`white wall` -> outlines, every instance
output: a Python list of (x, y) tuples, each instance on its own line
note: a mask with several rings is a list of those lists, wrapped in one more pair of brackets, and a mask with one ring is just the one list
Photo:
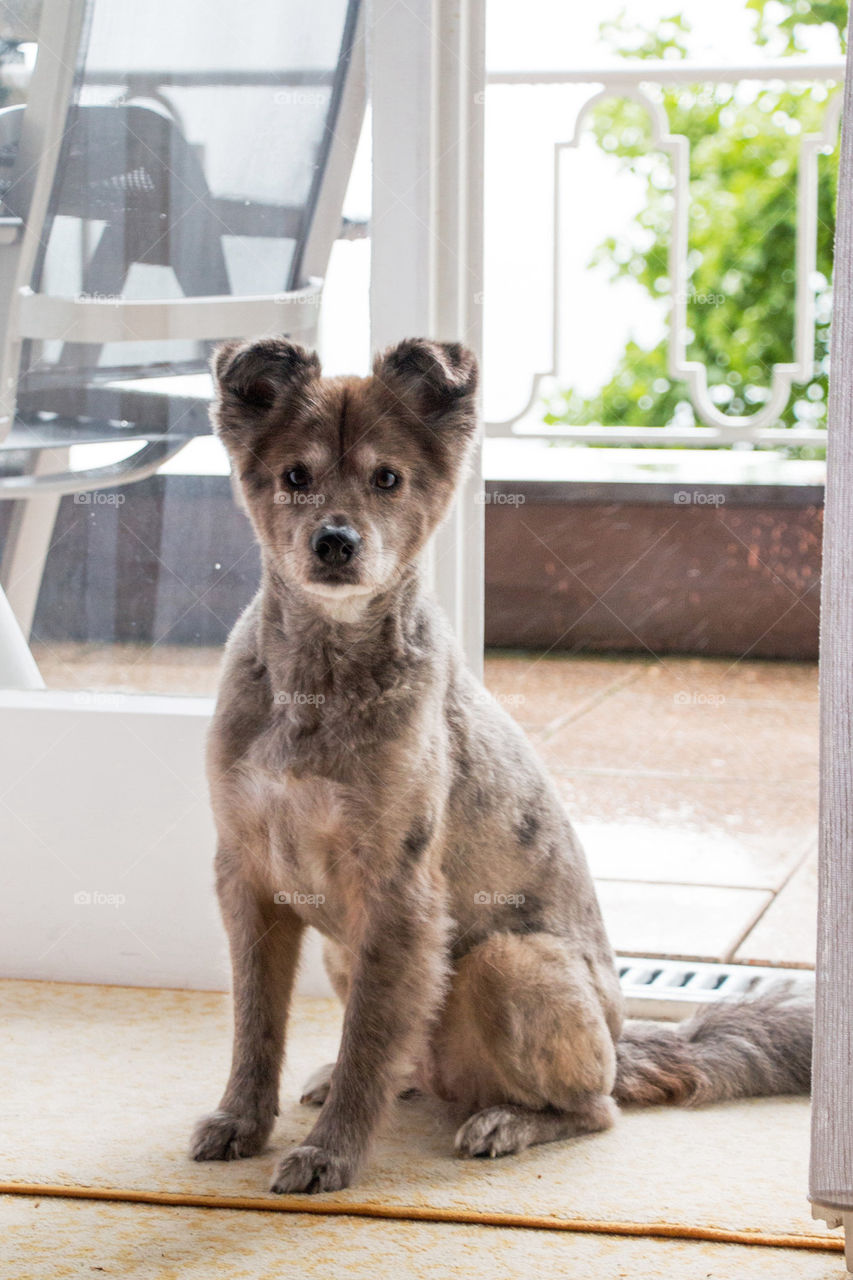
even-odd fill
[[(107, 694), (0, 693), (0, 863), (3, 929), (0, 933), (0, 977), (226, 990), (229, 984), (227, 945), (215, 898), (212, 869), (215, 840), (203, 769), (204, 739), (212, 707), (211, 701)], [(331, 990), (319, 963), (318, 940), (313, 936), (305, 954), (300, 990), (323, 995)]]

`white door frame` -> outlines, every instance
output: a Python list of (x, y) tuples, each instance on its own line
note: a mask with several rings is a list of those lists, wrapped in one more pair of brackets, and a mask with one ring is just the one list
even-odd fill
[[(405, 338), (420, 336), (467, 343), (481, 359), (483, 276), (483, 130), (485, 87), (485, 0), (371, 0), (368, 21), (372, 111), (373, 171), (371, 227), (371, 343), (375, 351)], [(433, 541), (429, 562), (437, 597), (450, 618), (474, 672), (483, 674), (484, 520), (481, 452), (479, 446), (469, 477), (449, 517)]]

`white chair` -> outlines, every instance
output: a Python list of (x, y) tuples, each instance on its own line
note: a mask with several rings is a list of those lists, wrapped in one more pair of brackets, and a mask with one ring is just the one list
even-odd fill
[[(363, 227), (342, 227), (341, 208), (365, 109), (361, 0), (257, 0), (242, 8), (215, 0), (44, 0), (36, 62), (25, 105), (0, 112), (0, 499), (13, 501), (13, 515), (5, 538), (0, 578), (24, 637), (28, 634), (60, 496), (134, 481), (152, 474), (194, 437), (209, 432), (207, 360), (212, 342), (276, 331), (314, 342), (322, 284), (333, 243), (340, 234), (363, 234)], [(110, 442), (133, 448), (121, 461), (70, 471), (67, 451), (75, 445)]]

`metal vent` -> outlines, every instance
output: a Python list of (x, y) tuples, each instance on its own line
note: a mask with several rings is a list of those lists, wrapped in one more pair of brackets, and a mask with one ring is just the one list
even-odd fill
[(694, 962), (678, 960), (617, 957), (617, 968), (629, 1018), (655, 1019), (679, 1021), (711, 1003), (762, 994), (784, 981), (790, 982), (805, 994), (814, 994), (814, 973), (808, 970)]

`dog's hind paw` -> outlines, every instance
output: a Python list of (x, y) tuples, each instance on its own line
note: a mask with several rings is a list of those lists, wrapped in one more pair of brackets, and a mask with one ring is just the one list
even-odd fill
[(261, 1120), (253, 1116), (243, 1116), (220, 1110), (203, 1117), (197, 1124), (192, 1136), (189, 1152), (191, 1158), (197, 1161), (238, 1159), (253, 1156), (262, 1151), (272, 1127), (273, 1119)]
[(284, 1156), (278, 1165), (270, 1190), (280, 1194), (303, 1192), (310, 1193), (341, 1190), (350, 1183), (352, 1172), (349, 1160), (314, 1146), (300, 1146), (293, 1149)]
[[(300, 1104), (321, 1107), (327, 1099), (331, 1086), (332, 1076), (336, 1063), (329, 1063), (319, 1068), (307, 1078), (303, 1086), (300, 1098)], [(423, 1094), (421, 1090), (414, 1086), (402, 1086), (397, 1096), (403, 1100), (412, 1100), (421, 1098)]]
[(300, 1103), (306, 1105), (322, 1106), (326, 1099), (330, 1090), (332, 1074), (336, 1063), (331, 1063), (323, 1066), (309, 1076), (304, 1085), (300, 1099)]
[(496, 1105), (474, 1114), (461, 1126), (456, 1135), (454, 1145), (457, 1154), (463, 1157), (497, 1157), (515, 1153), (529, 1145), (529, 1137), (523, 1122), (511, 1107)]

